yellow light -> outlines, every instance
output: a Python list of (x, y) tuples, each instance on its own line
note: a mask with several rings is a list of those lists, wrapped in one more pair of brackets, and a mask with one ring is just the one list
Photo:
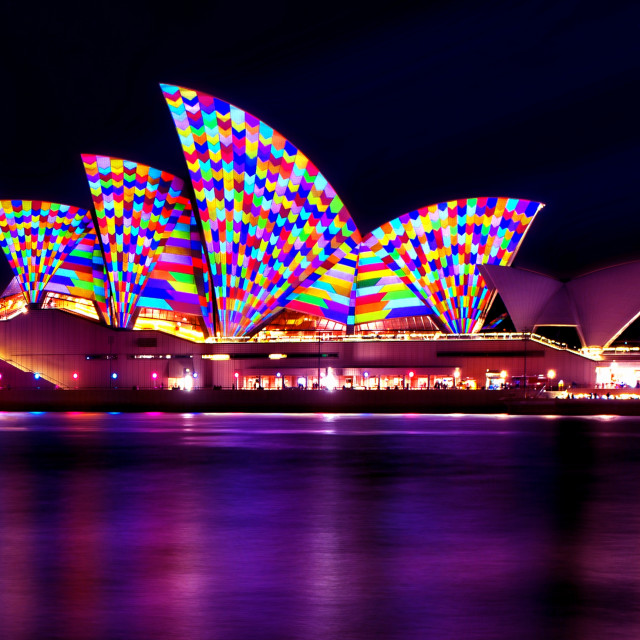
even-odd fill
[(556, 376), (556, 371), (552, 369), (550, 369), (547, 374), (547, 377), (550, 379), (554, 379)]
[(206, 354), (201, 357), (204, 359), (212, 360), (217, 361), (225, 361), (230, 359), (230, 355), (228, 354)]
[(285, 354), (279, 354), (275, 353), (273, 354), (269, 354), (269, 359), (276, 360), (283, 359), (287, 357), (287, 355)]
[(503, 369), (500, 373), (500, 378), (504, 380), (505, 380), (507, 376), (507, 372), (504, 370)]

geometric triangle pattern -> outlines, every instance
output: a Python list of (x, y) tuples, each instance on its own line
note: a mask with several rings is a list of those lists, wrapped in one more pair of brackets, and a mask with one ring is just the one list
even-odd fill
[(360, 235), (347, 209), (324, 177), (310, 160), (280, 134), (251, 114), (213, 96), (172, 85), (161, 86), (178, 132), (193, 184), (218, 309), (219, 331), (223, 336), (242, 336), (254, 331), (275, 313), (285, 306), (296, 289), (320, 270), (320, 276), (337, 264), (340, 255), (335, 255), (349, 239), (352, 249), (360, 242)]
[(40, 201), (18, 200), (1, 200), (0, 205), (0, 244), (30, 303), (37, 303), (41, 300), (42, 294), (51, 277), (74, 249), (85, 232), (92, 227), (91, 216), (87, 210), (61, 204)]
[(477, 267), (481, 264), (510, 265), (532, 220), (543, 205), (537, 202), (508, 198), (485, 197), (458, 200), (431, 205), (406, 214), (386, 223), (364, 238), (363, 244), (388, 266), (427, 306), (433, 309), (450, 331), (457, 334), (475, 333), (480, 330), (492, 295)]
[(114, 326), (130, 329), (133, 321), (133, 315), (150, 274), (172, 231), (188, 203), (186, 199), (180, 197), (183, 181), (168, 173), (135, 162), (103, 156), (82, 155), (95, 209), (95, 223), (101, 241), (111, 297)]

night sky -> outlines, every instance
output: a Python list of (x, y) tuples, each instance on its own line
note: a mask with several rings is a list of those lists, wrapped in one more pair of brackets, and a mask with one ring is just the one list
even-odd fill
[[(640, 257), (640, 219), (637, 194), (640, 111), (635, 93), (640, 77), (639, 12), (634, 3), (526, 2), (475, 2), (389, 3), (384, 11), (354, 8), (348, 3), (205, 3), (175, 2), (173, 11), (154, 3), (118, 7), (113, 3), (86, 3), (75, 12), (54, 2), (36, 9), (30, 2), (7, 2), (1, 12), (0, 58), (3, 86), (1, 105), (0, 198), (48, 200), (90, 208), (91, 199), (79, 154), (86, 152), (125, 157), (169, 171), (189, 181), (175, 128), (157, 83), (168, 82), (214, 94), (250, 112), (278, 130), (312, 159), (343, 199), (363, 234), (388, 220), (424, 205), (462, 197), (500, 195), (540, 200), (547, 204), (532, 226), (513, 264), (563, 278)], [(9, 280), (8, 264), (0, 257), (2, 282)]]

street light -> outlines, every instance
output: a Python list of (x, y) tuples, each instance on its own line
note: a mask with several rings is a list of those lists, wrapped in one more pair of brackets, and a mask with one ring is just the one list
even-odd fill
[(552, 383), (553, 382), (549, 383), (554, 380), (556, 376), (556, 371), (552, 369), (550, 369), (547, 373), (547, 387), (550, 387), (550, 384), (554, 384)]

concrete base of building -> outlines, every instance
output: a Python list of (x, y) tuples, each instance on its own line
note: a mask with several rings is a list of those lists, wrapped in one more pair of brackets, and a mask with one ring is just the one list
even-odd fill
[(292, 389), (277, 391), (256, 390), (252, 391), (199, 389), (190, 391), (113, 389), (109, 390), (17, 390), (0, 390), (0, 411), (169, 412), (197, 413), (201, 412), (222, 413), (228, 412), (271, 413), (408, 413), (426, 414), (447, 413), (498, 413), (544, 415), (596, 415), (601, 414), (624, 415), (640, 415), (640, 400), (598, 399), (567, 399), (545, 398), (524, 400), (520, 391), (404, 390), (378, 391), (348, 390), (324, 391), (307, 391)]

